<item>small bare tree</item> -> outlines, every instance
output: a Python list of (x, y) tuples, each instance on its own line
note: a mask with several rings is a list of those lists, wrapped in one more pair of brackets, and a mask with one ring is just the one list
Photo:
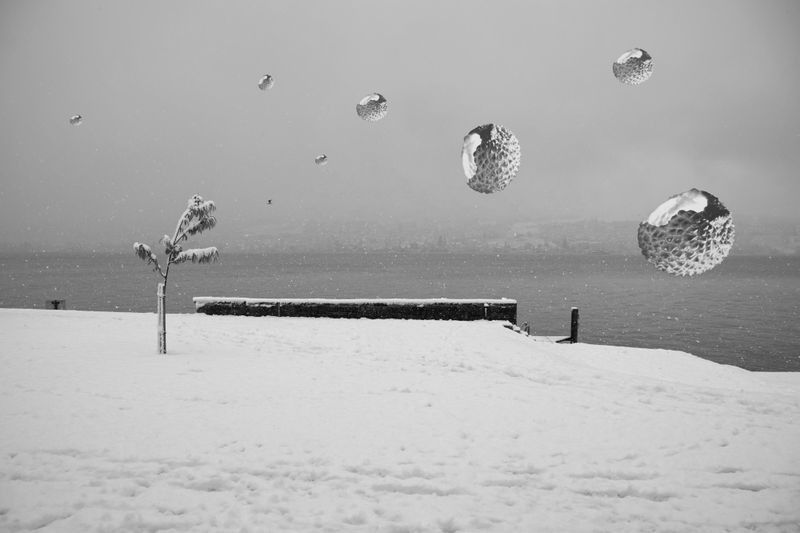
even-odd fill
[(166, 312), (165, 308), (166, 286), (171, 265), (190, 261), (194, 263), (207, 263), (215, 261), (220, 257), (217, 247), (184, 250), (181, 243), (194, 235), (213, 228), (216, 224), (216, 218), (211, 214), (217, 209), (213, 201), (205, 201), (198, 194), (189, 199), (187, 208), (179, 219), (174, 233), (171, 237), (165, 234), (159, 242), (164, 244), (167, 260), (165, 268), (160, 265), (157, 257), (149, 245), (137, 242), (132, 245), (137, 256), (153, 266), (153, 271), (161, 275), (163, 282), (158, 284), (158, 345), (159, 353), (166, 354)]

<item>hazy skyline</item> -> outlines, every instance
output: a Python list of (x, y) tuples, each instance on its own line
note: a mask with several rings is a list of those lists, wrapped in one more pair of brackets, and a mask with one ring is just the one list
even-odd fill
[[(564, 219), (641, 220), (669, 196), (697, 186), (719, 197), (735, 216), (800, 218), (796, 204), (800, 194), (800, 76), (795, 55), (800, 48), (800, 2), (754, 1), (609, 2), (41, 2), (7, 1), (0, 4), (0, 120), (0, 243), (132, 243), (135, 239), (153, 244), (171, 227), (194, 192), (217, 202), (219, 225), (205, 240), (245, 244), (272, 226), (356, 220), (478, 225), (497, 220), (545, 220)], [(468, 189), (461, 167), (461, 143), (472, 127), (492, 122), (505, 126), (519, 138), (522, 156), (520, 173), (504, 191), (487, 196)], [(612, 61), (632, 47), (642, 47), (653, 56), (654, 74), (641, 86), (622, 86), (611, 73)], [(388, 116), (375, 124), (359, 120), (354, 106), (372, 91), (388, 98)], [(267, 73), (276, 79), (272, 90), (259, 91), (258, 82)], [(330, 162), (316, 167), (313, 159), (323, 152)], [(83, 115), (81, 126), (70, 126), (70, 116)]]

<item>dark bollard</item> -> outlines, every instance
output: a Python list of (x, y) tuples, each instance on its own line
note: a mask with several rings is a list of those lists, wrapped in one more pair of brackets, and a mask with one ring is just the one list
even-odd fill
[(578, 343), (579, 312), (578, 307), (572, 307), (571, 312), (571, 322), (570, 343)]
[(62, 310), (66, 308), (65, 304), (65, 300), (61, 299), (53, 299), (55, 300), (50, 300), (46, 301), (46, 305), (48, 309)]

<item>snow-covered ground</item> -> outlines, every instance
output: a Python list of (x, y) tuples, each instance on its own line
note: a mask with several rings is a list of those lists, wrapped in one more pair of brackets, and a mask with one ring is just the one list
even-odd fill
[(756, 374), (677, 352), (600, 346), (541, 344), (491, 322), (445, 322), (171, 315), (167, 319), (169, 356), (157, 356), (155, 314), (1, 309), (0, 320), (0, 530), (64, 532), (182, 531), (577, 532), (800, 531), (800, 374)]

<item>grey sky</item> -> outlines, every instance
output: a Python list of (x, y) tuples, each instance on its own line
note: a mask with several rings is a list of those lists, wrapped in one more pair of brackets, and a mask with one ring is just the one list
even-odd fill
[[(69, 241), (85, 244), (151, 242), (170, 229), (193, 192), (217, 202), (220, 225), (209, 237), (239, 242), (273, 224), (381, 219), (473, 224), (493, 219), (536, 220), (571, 218), (642, 219), (667, 197), (695, 186), (713, 192), (736, 215), (798, 217), (800, 142), (800, 1), (431, 2), (282, 1), (224, 2), (170, 1), (4, 1), (0, 5), (0, 243)], [(475, 126), (491, 122), (503, 125), (518, 137), (523, 152), (520, 172), (506, 190), (489, 196), (466, 187), (460, 153), (463, 136)], [(654, 57), (654, 76), (641, 86), (623, 86), (612, 76), (611, 63), (633, 46), (647, 50)], [(374, 124), (359, 120), (354, 105), (369, 92), (380, 92), (389, 100), (388, 118)], [(267, 72), (275, 77), (274, 89), (260, 92), (256, 83)], [(315, 167), (313, 158), (323, 152), (330, 158), (327, 167)], [(73, 114), (85, 117), (81, 127), (68, 125)]]

